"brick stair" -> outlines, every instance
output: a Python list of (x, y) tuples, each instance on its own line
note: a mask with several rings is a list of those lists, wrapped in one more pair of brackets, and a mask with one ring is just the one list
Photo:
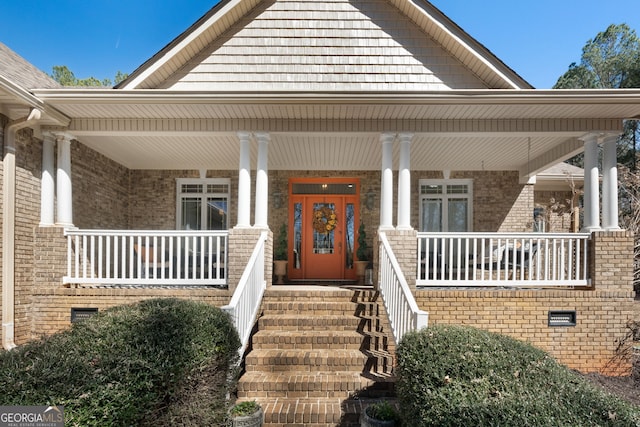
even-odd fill
[(394, 396), (393, 360), (395, 349), (380, 296), (372, 289), (361, 288), (353, 289), (325, 286), (274, 286), (266, 290), (256, 331), (252, 338), (251, 351), (245, 356), (245, 370), (238, 383), (237, 394), (238, 400), (256, 400), (262, 405), (265, 413), (265, 426), (309, 426), (313, 427), (340, 426), (357, 426), (359, 416), (364, 406), (380, 398)]

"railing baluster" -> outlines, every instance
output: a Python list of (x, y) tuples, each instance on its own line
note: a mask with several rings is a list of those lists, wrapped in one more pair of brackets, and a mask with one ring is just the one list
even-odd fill
[(587, 248), (590, 235), (585, 233), (427, 233), (418, 233), (417, 286), (460, 286), (463, 281), (465, 286), (561, 286), (571, 287), (589, 285)]

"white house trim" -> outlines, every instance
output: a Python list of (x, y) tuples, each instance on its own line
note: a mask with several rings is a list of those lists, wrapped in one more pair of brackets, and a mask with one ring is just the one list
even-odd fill
[(43, 132), (42, 167), (41, 196), (41, 205), (40, 226), (51, 226), (55, 224), (55, 179), (54, 175), (55, 163), (55, 136), (50, 132)]
[(596, 134), (589, 134), (582, 138), (584, 142), (584, 167), (585, 173), (584, 196), (584, 230), (590, 232), (600, 229), (599, 191), (598, 151), (598, 138)]
[(602, 227), (606, 230), (616, 230), (620, 229), (618, 222), (618, 185), (617, 162), (617, 153), (616, 144), (618, 139), (618, 135), (610, 135), (603, 138), (603, 159), (602, 163), (603, 171), (602, 198), (602, 208), (603, 212), (602, 219)]
[(382, 147), (381, 168), (381, 185), (380, 208), (380, 223), (379, 228), (382, 230), (389, 229), (393, 229), (392, 219), (393, 213), (393, 142), (395, 138), (395, 134), (385, 133), (379, 136)]
[(408, 230), (412, 229), (410, 221), (411, 219), (411, 171), (410, 167), (411, 153), (411, 141), (414, 134), (408, 133), (402, 133), (398, 135), (400, 153), (399, 154), (398, 181), (398, 195), (397, 228), (401, 230)]
[(268, 178), (268, 162), (269, 134), (264, 132), (256, 132), (255, 135), (258, 145), (258, 152), (256, 176), (255, 205), (255, 227), (262, 228), (268, 228), (268, 199), (269, 195)]
[(71, 166), (71, 141), (73, 138), (71, 135), (63, 133), (64, 134), (56, 134), (56, 139), (58, 152), (57, 157), (57, 171), (56, 178), (57, 200), (57, 224), (64, 227), (73, 227), (73, 212)]

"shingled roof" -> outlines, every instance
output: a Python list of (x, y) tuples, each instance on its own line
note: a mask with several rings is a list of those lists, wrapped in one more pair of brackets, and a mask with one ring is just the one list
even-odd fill
[(26, 60), (2, 43), (0, 41), (0, 75), (28, 90), (37, 88), (44, 89), (60, 88), (62, 86), (54, 80), (48, 75), (31, 64)]

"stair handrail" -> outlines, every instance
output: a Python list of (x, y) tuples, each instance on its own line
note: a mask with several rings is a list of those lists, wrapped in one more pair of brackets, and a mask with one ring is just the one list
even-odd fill
[(378, 232), (380, 244), (379, 255), (379, 274), (378, 287), (386, 309), (396, 345), (400, 343), (403, 336), (408, 332), (426, 327), (428, 323), (428, 312), (421, 310), (418, 306), (384, 231)]
[(265, 271), (265, 243), (268, 237), (268, 230), (263, 230), (260, 235), (238, 284), (228, 305), (220, 307), (231, 316), (234, 325), (241, 339), (241, 346), (239, 353), (241, 358), (247, 348), (251, 334), (262, 300), (266, 288)]

